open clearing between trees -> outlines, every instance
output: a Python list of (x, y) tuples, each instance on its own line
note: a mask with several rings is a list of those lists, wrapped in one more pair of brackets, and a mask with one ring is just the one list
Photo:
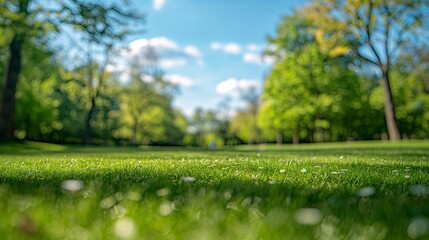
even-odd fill
[(191, 148), (172, 148), (150, 147), (133, 148), (77, 147), (28, 142), (0, 145), (0, 234), (2, 239), (232, 239), (356, 239), (386, 239), (429, 238), (429, 141), (411, 141), (394, 143), (378, 142), (336, 143), (278, 147), (272, 145), (256, 147), (244, 146), (213, 151)]

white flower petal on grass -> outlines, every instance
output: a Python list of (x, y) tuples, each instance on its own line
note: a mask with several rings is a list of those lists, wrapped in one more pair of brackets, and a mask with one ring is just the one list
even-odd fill
[(285, 169), (281, 169), (280, 172), (281, 173), (285, 173), (287, 171)]
[(417, 184), (418, 185), (413, 185), (410, 190), (410, 193), (417, 196), (425, 196), (429, 195), (429, 187), (423, 185)]
[(169, 195), (170, 193), (170, 189), (168, 188), (164, 188), (160, 189), (156, 191), (156, 195), (159, 197), (164, 197)]
[(301, 208), (303, 209), (299, 209), (295, 214), (295, 219), (299, 224), (306, 225), (315, 225), (319, 223), (322, 219), (323, 215), (321, 211), (319, 209), (313, 208)]
[(429, 220), (426, 218), (421, 218), (421, 217), (413, 220), (409, 225), (407, 229), (407, 233), (410, 238), (415, 239), (422, 237), (427, 234), (429, 233)]
[(159, 214), (162, 216), (166, 216), (172, 213), (174, 209), (173, 204), (169, 201), (166, 201), (162, 202), (159, 208)]
[(230, 200), (232, 197), (232, 193), (228, 191), (227, 190), (224, 194), (224, 199), (226, 200)]
[(115, 198), (111, 196), (110, 197), (104, 198), (100, 203), (100, 207), (104, 209), (109, 209), (113, 207), (116, 203), (116, 198)]
[(183, 177), (182, 180), (184, 182), (195, 182), (196, 180), (196, 178), (188, 176), (187, 177)]
[(80, 180), (66, 180), (62, 182), (62, 188), (68, 191), (72, 192), (76, 192), (82, 190), (84, 186), (84, 183)]
[(308, 169), (304, 168), (299, 171), (302, 173), (304, 173), (308, 171), (306, 170)]
[(126, 198), (129, 200), (136, 201), (140, 201), (142, 199), (142, 195), (138, 192), (131, 191), (127, 192), (127, 194)]
[(113, 227), (115, 236), (121, 239), (131, 239), (135, 237), (137, 232), (136, 226), (132, 218), (120, 218), (115, 222)]
[(358, 190), (357, 195), (357, 196), (362, 197), (367, 197), (372, 196), (375, 192), (376, 191), (375, 187), (371, 186), (366, 186), (368, 187), (364, 187)]

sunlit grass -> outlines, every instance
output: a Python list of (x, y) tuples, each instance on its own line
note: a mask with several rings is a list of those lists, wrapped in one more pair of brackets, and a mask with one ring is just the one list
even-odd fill
[(189, 148), (104, 148), (76, 147), (30, 143), (4, 145), (0, 147), (0, 207), (2, 214), (0, 228), (1, 239), (62, 239), (67, 237), (83, 239), (313, 239), (384, 239), (429, 238), (429, 143), (425, 141), (388, 144), (376, 142), (311, 145), (278, 147), (272, 146), (251, 147), (246, 146), (225, 150), (211, 151)]

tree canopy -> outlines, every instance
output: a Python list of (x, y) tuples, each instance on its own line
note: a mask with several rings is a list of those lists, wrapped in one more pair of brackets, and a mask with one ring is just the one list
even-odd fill
[(274, 62), (264, 76), (263, 90), (252, 88), (240, 92), (241, 108), (234, 109), (229, 106), (230, 99), (225, 99), (217, 109), (200, 108), (187, 115), (174, 108), (173, 102), (180, 90), (178, 86), (170, 81), (159, 64), (159, 54), (150, 46), (122, 61), (123, 73), (111, 69), (117, 59), (123, 56), (125, 42), (142, 27), (143, 16), (124, 1), (101, 2), (97, 1), (65, 0), (50, 2), (39, 0), (0, 0), (0, 75), (4, 77), (0, 89), (0, 140), (23, 139), (52, 142), (94, 144), (139, 145), (143, 144), (164, 145), (220, 146), (232, 144), (289, 143), (386, 139), (429, 138), (429, 46), (426, 40), (429, 34), (428, 16), (429, 2), (420, 0), (406, 1), (364, 0), (315, 0), (283, 17), (276, 27), (276, 31), (267, 38), (267, 46), (262, 55), (272, 57)]

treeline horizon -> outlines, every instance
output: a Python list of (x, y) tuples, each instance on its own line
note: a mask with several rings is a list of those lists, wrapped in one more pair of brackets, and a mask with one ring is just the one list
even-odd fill
[[(159, 68), (157, 52), (149, 47), (127, 61), (128, 80), (121, 82), (121, 72), (110, 71), (114, 56), (118, 55), (127, 39), (134, 34), (130, 29), (142, 24), (143, 14), (131, 11), (132, 6), (119, 7), (115, 4), (91, 3), (77, 0), (61, 1), (49, 8), (36, 0), (0, 1), (0, 75), (4, 76), (0, 89), (0, 141), (27, 140), (67, 144), (217, 146), (240, 144), (322, 142), (331, 141), (425, 139), (429, 138), (429, 44), (425, 37), (429, 36), (429, 19), (424, 13), (429, 7), (425, 1), (395, 2), (377, 0), (359, 1), (330, 0), (313, 2), (282, 18), (274, 35), (267, 37), (267, 47), (263, 55), (276, 59), (265, 79), (261, 95), (253, 87), (240, 94), (247, 107), (233, 110), (226, 99), (215, 109), (198, 108), (189, 118), (173, 107), (172, 102), (180, 91), (179, 87), (166, 80), (163, 70)], [(60, 45), (54, 40), (69, 33), (71, 29), (82, 38), (78, 41), (70, 37), (71, 46)], [(237, 111), (232, 117), (230, 111)]]

